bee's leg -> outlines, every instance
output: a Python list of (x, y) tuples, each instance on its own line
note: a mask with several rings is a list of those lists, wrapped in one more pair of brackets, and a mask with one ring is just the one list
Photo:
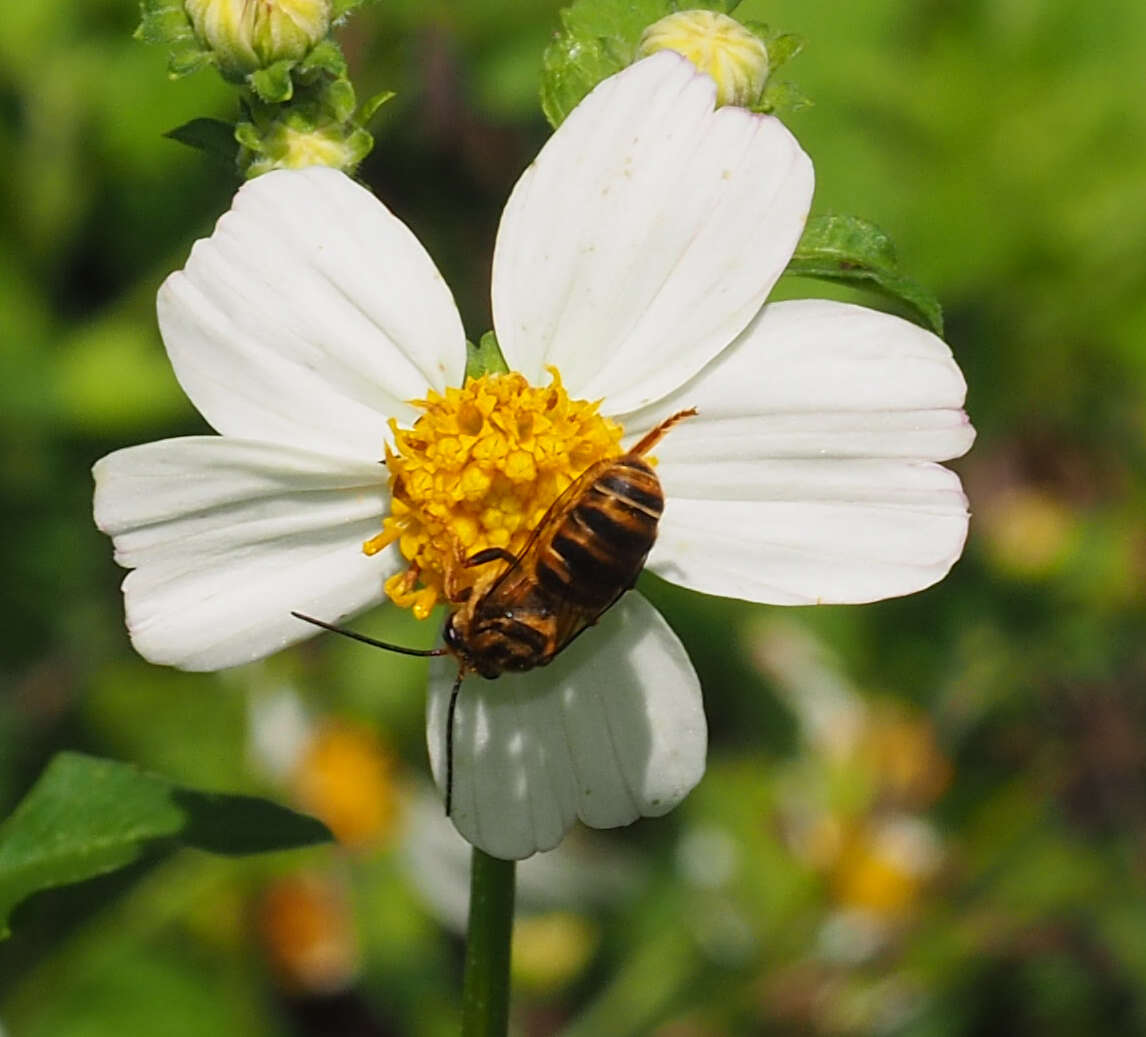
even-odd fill
[(461, 585), (459, 575), (462, 569), (477, 567), (496, 560), (503, 560), (514, 566), (518, 561), (518, 557), (506, 549), (497, 547), (492, 547), (479, 551), (468, 557), (464, 556), (459, 542), (454, 538), (452, 546), (453, 562), (444, 575), (444, 588), (447, 600), (457, 605), (469, 599), (473, 593), (473, 586)]
[(466, 600), (472, 592), (472, 588), (460, 585), (459, 574), (466, 564), (461, 545), (456, 538), (451, 538), (452, 564), (446, 567), (443, 577), (443, 587), (447, 601), (457, 605)]
[(420, 566), (415, 562), (411, 562), (405, 574), (403, 575), (401, 583), (403, 592), (408, 593), (412, 591), (420, 576)]
[(674, 425), (689, 417), (696, 416), (698, 412), (695, 407), (675, 413), (660, 423), (646, 434), (629, 452), (629, 456), (642, 456), (655, 446)]
[(490, 547), (477, 552), (465, 559), (463, 564), (467, 568), (483, 565), (496, 560), (505, 561), (511, 565), (515, 565), (518, 561), (518, 556), (504, 548), (496, 547)]

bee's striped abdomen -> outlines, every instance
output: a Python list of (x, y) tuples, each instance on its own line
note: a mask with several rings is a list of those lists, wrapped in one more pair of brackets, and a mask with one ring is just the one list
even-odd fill
[(536, 576), (546, 592), (585, 610), (604, 609), (634, 583), (655, 540), (658, 522), (665, 503), (660, 485), (650, 466), (638, 457), (626, 456), (611, 464), (588, 486), (539, 554)]

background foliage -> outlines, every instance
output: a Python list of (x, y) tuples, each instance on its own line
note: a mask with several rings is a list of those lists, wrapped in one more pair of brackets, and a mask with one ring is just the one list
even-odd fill
[[(707, 778), (675, 815), (616, 834), (580, 833), (559, 853), (523, 869), (514, 1011), (524, 1034), (1131, 1034), (1146, 1031), (1146, 591), (1146, 111), (1139, 102), (1146, 51), (1146, 7), (1133, 0), (1087, 5), (1058, 0), (745, 1), (737, 13), (807, 37), (807, 50), (783, 70), (816, 105), (785, 116), (817, 164), (817, 212), (856, 212), (887, 229), (912, 273), (939, 293), (981, 438), (960, 467), (975, 513), (967, 554), (947, 581), (918, 597), (855, 609), (771, 610), (706, 601), (650, 580), (646, 588), (688, 644), (702, 674), (713, 737)], [(61, 747), (131, 761), (188, 786), (271, 796), (325, 819), (342, 845), (235, 862), (187, 850), (78, 887), (38, 895), (12, 917), (13, 937), (0, 946), (0, 1024), (17, 1036), (447, 1034), (456, 1030), (466, 855), (425, 790), (422, 664), (323, 639), (265, 663), (210, 677), (152, 668), (129, 651), (109, 543), (90, 524), (90, 463), (119, 445), (205, 430), (168, 371), (152, 313), (155, 288), (229, 202), (231, 172), (160, 135), (197, 115), (233, 116), (229, 92), (210, 72), (168, 83), (163, 51), (132, 42), (133, 0), (41, 0), (9, 6), (0, 22), (0, 486), (3, 490), (0, 733), (0, 810), (6, 814)], [(341, 37), (361, 96), (397, 90), (371, 126), (379, 143), (360, 175), (426, 242), (456, 293), (471, 338), (488, 328), (488, 264), (498, 213), (512, 183), (548, 132), (537, 101), (541, 54), (557, 23), (557, 2), (387, 0), (363, 9)], [(426, 639), (409, 618), (380, 610), (362, 626), (394, 640)], [(825, 294), (823, 285), (790, 279), (782, 294)]]

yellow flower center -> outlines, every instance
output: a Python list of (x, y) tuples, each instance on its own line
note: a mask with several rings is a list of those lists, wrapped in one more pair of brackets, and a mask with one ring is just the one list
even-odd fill
[(382, 532), (364, 543), (363, 552), (371, 556), (395, 541), (410, 566), (386, 581), (385, 592), (398, 605), (412, 609), (417, 618), (425, 618), (439, 601), (448, 600), (474, 584), (482, 568), (464, 568), (463, 561), (478, 551), (495, 547), (518, 553), (553, 502), (587, 467), (599, 460), (621, 455), (622, 426), (597, 414), (599, 403), (570, 399), (555, 369), (549, 369), (553, 381), (546, 387), (531, 386), (521, 374), (486, 375), (412, 403), (424, 412), (409, 430), (390, 420), (395, 446), (385, 448), (392, 495), (391, 514), (383, 520)]

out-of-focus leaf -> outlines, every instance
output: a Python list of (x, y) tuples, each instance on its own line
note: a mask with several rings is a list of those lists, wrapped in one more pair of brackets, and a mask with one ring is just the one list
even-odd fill
[(212, 793), (186, 788), (122, 763), (65, 751), (55, 756), (33, 788), (0, 827), (0, 936), (6, 936), (10, 909), (35, 892), (84, 880), (128, 865), (150, 850), (187, 845), (220, 854), (236, 855), (287, 849), (327, 841), (331, 835), (319, 821), (256, 797)]
[(143, 429), (174, 419), (184, 419), (192, 410), (180, 388), (149, 321), (129, 310), (108, 314), (77, 329), (59, 351), (52, 374), (60, 414), (70, 427), (92, 433), (121, 435), (127, 431)]
[(941, 305), (932, 293), (899, 271), (894, 247), (886, 234), (870, 223), (852, 216), (822, 215), (810, 219), (785, 273), (869, 287), (908, 306), (923, 324), (941, 336), (944, 331)]
[(167, 132), (165, 136), (212, 155), (218, 156), (233, 165), (237, 158), (239, 144), (235, 139), (233, 124), (221, 120), (204, 117), (193, 119)]

